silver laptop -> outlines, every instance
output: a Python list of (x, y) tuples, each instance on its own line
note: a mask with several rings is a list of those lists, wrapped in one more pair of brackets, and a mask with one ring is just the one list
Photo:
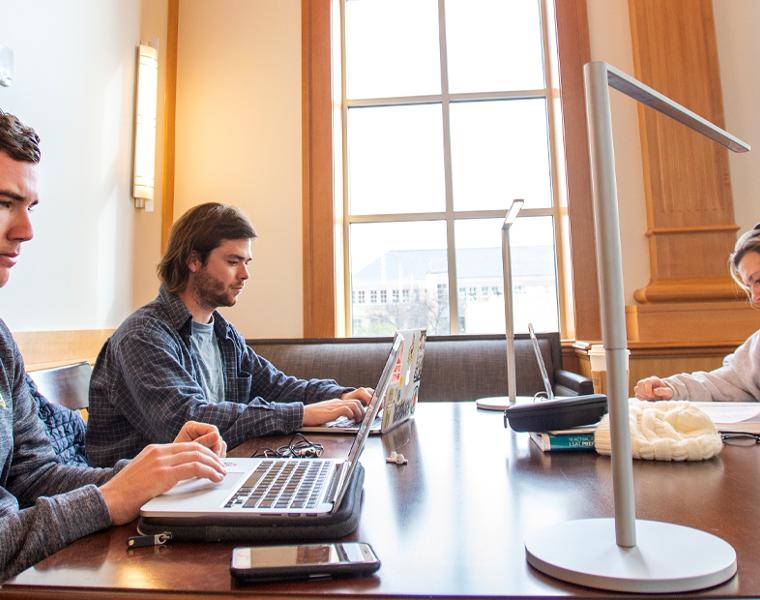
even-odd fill
[[(426, 336), (426, 329), (397, 330), (396, 337), (402, 336), (402, 348), (393, 371), (393, 376), (381, 409), (370, 428), (370, 435), (385, 433), (413, 417), (417, 402), (420, 388)], [(360, 426), (348, 417), (340, 417), (323, 425), (302, 427), (299, 431), (306, 433), (356, 433)]]
[(198, 519), (201, 525), (204, 516), (216, 520), (227, 517), (236, 522), (248, 515), (259, 517), (263, 515), (283, 516), (328, 514), (337, 511), (348, 486), (369, 433), (369, 428), (390, 388), (395, 366), (403, 348), (402, 337), (397, 335), (379, 381), (347, 458), (341, 459), (255, 458), (230, 458), (225, 460), (227, 475), (221, 483), (215, 483), (197, 478), (180, 482), (167, 492), (147, 502), (139, 511), (142, 518), (181, 518)]
[(532, 323), (528, 323), (528, 329), (532, 345), (542, 379), (546, 395), (546, 399), (550, 400), (554, 399), (554, 394), (542, 354), (534, 330)]

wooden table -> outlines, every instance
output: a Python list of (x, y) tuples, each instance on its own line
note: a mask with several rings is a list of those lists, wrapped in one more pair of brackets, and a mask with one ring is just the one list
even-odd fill
[[(195, 596), (234, 597), (249, 595), (302, 597), (409, 596), (503, 596), (610, 595), (556, 581), (532, 569), (526, 564), (523, 540), (528, 533), (564, 520), (613, 515), (610, 459), (588, 452), (543, 454), (528, 442), (527, 435), (504, 430), (501, 413), (478, 411), (472, 403), (428, 403), (419, 405), (416, 419), (381, 437), (370, 437), (361, 460), (366, 470), (363, 511), (359, 529), (349, 538), (371, 543), (382, 561), (382, 568), (371, 578), (240, 586), (228, 574), (232, 544), (178, 544), (127, 551), (126, 539), (135, 532), (134, 524), (88, 536), (36, 565), (2, 586), (2, 596), (34, 598), (55, 595), (62, 598), (123, 597), (161, 593), (163, 598)], [(730, 446), (711, 461), (687, 464), (634, 461), (637, 518), (669, 521), (710, 531), (734, 545), (738, 556), (738, 575), (725, 584), (702, 593), (711, 596), (760, 596), (760, 538), (753, 525), (760, 511), (760, 446)], [(346, 455), (351, 439), (345, 436), (311, 436), (325, 443), (329, 456)], [(387, 464), (383, 459), (394, 448), (410, 460), (406, 466)], [(242, 444), (233, 454), (248, 455), (261, 441)], [(281, 443), (288, 438), (265, 438), (263, 446)]]

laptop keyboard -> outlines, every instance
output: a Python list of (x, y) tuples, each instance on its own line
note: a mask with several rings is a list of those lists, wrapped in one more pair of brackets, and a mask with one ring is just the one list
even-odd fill
[[(323, 426), (330, 428), (358, 428), (361, 422), (357, 422), (353, 419), (345, 416), (341, 416), (334, 420), (326, 423)], [(370, 428), (380, 427), (382, 420), (382, 412), (375, 417), (375, 418)]]
[(357, 425), (355, 421), (347, 416), (341, 416), (336, 419), (332, 421), (326, 423), (325, 426), (331, 428), (335, 427), (339, 427), (344, 428), (353, 427)]
[(288, 460), (263, 460), (250, 476), (228, 501), (224, 508), (294, 509), (308, 509), (317, 507), (320, 492), (324, 485), (333, 462), (310, 460), (290, 459)]

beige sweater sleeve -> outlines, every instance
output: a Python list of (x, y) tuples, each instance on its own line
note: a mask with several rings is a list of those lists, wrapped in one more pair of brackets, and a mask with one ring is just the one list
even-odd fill
[(712, 401), (760, 401), (760, 330), (758, 330), (731, 354), (725, 357), (722, 367), (709, 372), (682, 373), (663, 379), (674, 392), (673, 400)]

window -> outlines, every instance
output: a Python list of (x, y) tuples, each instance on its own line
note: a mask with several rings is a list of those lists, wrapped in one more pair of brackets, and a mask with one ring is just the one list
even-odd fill
[[(504, 331), (503, 281), (501, 259), (501, 222), (513, 198), (525, 198), (525, 207), (510, 233), (516, 331), (526, 331), (531, 320), (539, 331), (559, 329), (557, 254), (557, 226), (561, 213), (556, 191), (557, 167), (549, 157), (557, 156), (549, 60), (550, 42), (543, 33), (550, 31), (549, 0), (341, 0), (345, 81), (342, 99), (342, 196), (338, 210), (344, 215), (345, 249), (344, 265), (350, 302), (345, 312), (351, 335), (390, 335), (395, 328), (426, 327), (430, 334), (491, 333)], [(353, 291), (373, 287), (380, 289), (379, 302), (360, 303)], [(399, 302), (398, 289), (414, 290), (414, 300)], [(393, 289), (389, 303), (386, 289)]]
[[(342, 87), (341, 0), (301, 0), (303, 69), (303, 219), (304, 335), (311, 337), (351, 335), (350, 302), (350, 270), (344, 247), (349, 235), (349, 224), (342, 206), (348, 190), (343, 189), (343, 137), (341, 109)], [(549, 0), (541, 0), (548, 19), (544, 17), (547, 28), (556, 25), (556, 39), (550, 33), (545, 39), (552, 45), (556, 40), (556, 52), (545, 53), (560, 58), (549, 79), (556, 84), (552, 90), (553, 106), (562, 99), (561, 111), (554, 110), (555, 131), (562, 144), (552, 152), (562, 151), (565, 159), (552, 162), (552, 170), (560, 169), (559, 183), (551, 192), (561, 199), (552, 205), (554, 230), (560, 232), (561, 245), (557, 245), (559, 272), (558, 280), (563, 306), (559, 328), (564, 337), (593, 340), (600, 339), (599, 307), (591, 200), (591, 186), (585, 118), (582, 66), (591, 59), (586, 0), (563, 0), (555, 5)], [(405, 283), (410, 290), (412, 303), (420, 304), (423, 297), (418, 288)], [(457, 293), (460, 284), (448, 285), (449, 298)], [(449, 303), (446, 319), (459, 312)], [(461, 319), (454, 331), (470, 330)], [(499, 281), (492, 286), (503, 294)]]

